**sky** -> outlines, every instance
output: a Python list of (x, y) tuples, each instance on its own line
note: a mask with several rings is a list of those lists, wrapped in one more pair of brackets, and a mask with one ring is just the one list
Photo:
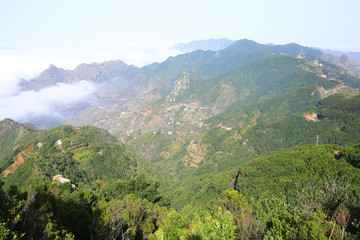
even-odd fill
[[(7, 102), (7, 97), (21, 95), (18, 91), (19, 78), (31, 79), (47, 68), (51, 64), (66, 69), (72, 69), (82, 62), (88, 63), (119, 59), (130, 65), (142, 66), (154, 62), (164, 61), (168, 57), (180, 53), (169, 48), (177, 43), (208, 39), (227, 38), (233, 40), (248, 39), (261, 43), (285, 44), (293, 42), (303, 45), (347, 51), (360, 51), (360, 0), (216, 0), (151, 0), (4, 0), (0, 0), (0, 102)], [(0, 117), (7, 114), (1, 114), (2, 109), (0, 104)]]
[(294, 42), (304, 45), (328, 48), (335, 50), (360, 51), (360, 15), (360, 0), (226, 0), (221, 1), (207, 0), (151, 0), (31, 0), (0, 0), (0, 53), (1, 60), (12, 64), (6, 68), (18, 68), (15, 63), (20, 59), (18, 65), (28, 65), (30, 75), (34, 65), (41, 62), (41, 68), (53, 64), (65, 68), (72, 68), (83, 62), (99, 62), (112, 59), (120, 59), (129, 64), (140, 66), (156, 61), (163, 61), (168, 56), (177, 52), (166, 51), (175, 43), (197, 40), (224, 38), (235, 40), (246, 38), (261, 43), (273, 43), (280, 44)]

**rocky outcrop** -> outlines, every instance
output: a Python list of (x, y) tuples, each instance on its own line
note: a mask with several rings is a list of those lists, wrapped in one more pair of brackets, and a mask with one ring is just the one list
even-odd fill
[[(339, 93), (347, 94), (351, 96), (356, 96), (360, 94), (360, 92), (357, 90), (352, 88), (345, 85), (340, 84), (331, 89), (327, 90), (322, 87), (317, 87), (316, 90), (320, 95), (321, 99), (323, 99), (329, 96), (334, 94)], [(311, 93), (314, 94), (315, 92)]]
[(190, 87), (190, 74), (184, 72), (180, 78), (176, 81), (175, 86), (168, 96), (166, 98), (167, 101), (170, 102), (175, 102), (177, 97), (185, 93)]
[(345, 55), (340, 56), (330, 55), (324, 54), (322, 57), (324, 60), (336, 65), (340, 66), (349, 71), (348, 73), (358, 78), (360, 77), (360, 62), (352, 58)]
[[(73, 70), (65, 70), (52, 65), (44, 71), (37, 77), (28, 81), (23, 79), (20, 84), (21, 90), (24, 91), (34, 90), (37, 91), (42, 89), (48, 87), (52, 86), (58, 83), (70, 83), (77, 82), (83, 80), (93, 81), (98, 82), (107, 82), (109, 81), (113, 82), (120, 81), (124, 79), (128, 79), (138, 71), (138, 68), (134, 66), (129, 66), (123, 62), (119, 60), (109, 61), (99, 64), (95, 63), (87, 64), (84, 63), (79, 65)], [(125, 85), (124, 80), (120, 84)]]

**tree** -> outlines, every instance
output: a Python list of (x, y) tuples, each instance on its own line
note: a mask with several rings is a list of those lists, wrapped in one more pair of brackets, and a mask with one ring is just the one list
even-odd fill
[(229, 211), (232, 215), (236, 228), (236, 233), (237, 239), (255, 239), (260, 238), (260, 233), (259, 229), (260, 225), (260, 221), (255, 219), (252, 214), (252, 208), (250, 204), (249, 204), (244, 196), (238, 192), (234, 190), (226, 190), (223, 194), (222, 198), (219, 199), (219, 204), (224, 210)]

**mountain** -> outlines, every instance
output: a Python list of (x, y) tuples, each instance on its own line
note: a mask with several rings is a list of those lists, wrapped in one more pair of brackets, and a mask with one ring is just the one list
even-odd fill
[(336, 50), (324, 49), (313, 47), (313, 48), (321, 51), (327, 54), (338, 56), (346, 55), (347, 56), (358, 61), (359, 63), (360, 61), (360, 53), (358, 52), (347, 52)]
[[(131, 149), (138, 151), (149, 161), (160, 167), (170, 169), (170, 173), (177, 176), (183, 172), (189, 172), (203, 164), (207, 165), (212, 161), (206, 159), (216, 160), (220, 158), (210, 150), (209, 143), (216, 150), (227, 154), (228, 161), (216, 163), (218, 167), (224, 169), (235, 161), (231, 154), (239, 153), (239, 156), (251, 156), (264, 153), (253, 149), (261, 148), (249, 140), (233, 152), (226, 150), (233, 148), (234, 142), (221, 150), (236, 135), (245, 139), (254, 139), (239, 133), (249, 129), (251, 134), (258, 134), (255, 126), (251, 126), (262, 121), (284, 121), (277, 123), (286, 126), (284, 118), (293, 118), (289, 121), (303, 126), (298, 114), (305, 111), (314, 111), (313, 107), (324, 97), (334, 93), (358, 94), (356, 88), (360, 88), (360, 80), (348, 74), (346, 70), (323, 60), (324, 54), (320, 51), (294, 44), (280, 45), (264, 45), (248, 40), (241, 40), (218, 52), (200, 50), (169, 58), (163, 63), (156, 63), (130, 71), (130, 67), (120, 63), (125, 72), (119, 70), (116, 74), (123, 74), (123, 85), (118, 82), (117, 78), (110, 79), (106, 76), (118, 76), (111, 71), (99, 78), (92, 77), (90, 81), (99, 81), (108, 87), (121, 85), (121, 89), (116, 87), (110, 88), (115, 93), (106, 95), (112, 101), (92, 103), (77, 111), (72, 111), (61, 122), (77, 126), (90, 125), (106, 129), (123, 143), (129, 144)], [(270, 151), (276, 150), (284, 144), (288, 147), (303, 143), (299, 141), (285, 143), (279, 140), (281, 143), (264, 147)], [(218, 125), (223, 129), (234, 129), (219, 135), (215, 134)], [(234, 126), (231, 121), (241, 121), (242, 126)], [(78, 67), (76, 71), (67, 73), (74, 75), (82, 67)], [(30, 82), (35, 84), (38, 79)], [(279, 129), (284, 132), (289, 129)], [(308, 139), (314, 139), (313, 134)], [(84, 64), (85, 69), (90, 67)], [(213, 121), (208, 118), (215, 117)], [(92, 67), (98, 69), (97, 65)], [(245, 115), (243, 111), (248, 111)]]
[[(356, 143), (359, 139), (357, 132), (358, 111), (355, 107), (360, 97), (350, 97), (346, 94), (359, 95), (358, 91), (352, 92), (351, 88), (340, 88), (336, 87), (330, 96), (323, 95), (323, 90), (319, 87), (312, 86), (297, 89), (287, 94), (253, 102), (249, 104), (238, 106), (206, 120), (199, 126), (194, 125), (184, 132), (187, 126), (182, 123), (180, 128), (171, 134), (165, 131), (152, 132), (141, 136), (130, 142), (130, 146), (143, 154), (143, 157), (154, 163), (162, 168), (171, 169), (173, 174), (177, 175), (194, 170), (198, 174), (205, 168), (214, 171), (224, 170), (238, 162), (243, 162), (250, 157), (288, 147), (318, 142), (324, 144), (339, 144)], [(316, 122), (309, 121), (303, 116), (304, 112), (316, 112), (320, 120)], [(348, 106), (353, 106), (348, 110), (340, 110), (340, 106)], [(342, 127), (346, 121), (347, 128)], [(334, 104), (339, 101), (338, 105)]]
[[(169, 58), (165, 62), (152, 64), (139, 69), (129, 71), (130, 67), (118, 62), (125, 70), (116, 72), (123, 75), (124, 84), (121, 89), (114, 87), (111, 90), (117, 93), (106, 95), (112, 99), (108, 104), (93, 103), (78, 111), (73, 111), (61, 122), (73, 125), (91, 125), (106, 129), (124, 143), (129, 144), (131, 148), (138, 151), (149, 161), (160, 167), (171, 169), (170, 173), (176, 176), (184, 171), (186, 172), (203, 164), (210, 158), (219, 159), (208, 148), (209, 143), (217, 151), (228, 153), (229, 165), (234, 158), (229, 155), (236, 152), (218, 150), (225, 144), (245, 129), (257, 131), (251, 124), (269, 121), (287, 121), (283, 118), (295, 118), (289, 120), (300, 125), (304, 124), (297, 115), (304, 111), (314, 111), (313, 106), (319, 102), (321, 97), (326, 97), (333, 93), (358, 94), (356, 88), (360, 88), (360, 80), (347, 73), (345, 69), (329, 63), (323, 60), (323, 52), (295, 44), (279, 45), (264, 45), (248, 40), (240, 40), (227, 48), (216, 52), (200, 50)], [(91, 81), (99, 81), (110, 88), (117, 80), (105, 76), (118, 76), (112, 70), (98, 78), (93, 77)], [(238, 151), (243, 155), (263, 154), (250, 149), (260, 148), (249, 140), (248, 146), (239, 145)], [(303, 143), (298, 141), (289, 145), (283, 142), (264, 148), (273, 151), (284, 144), (288, 147)], [(231, 128), (227, 136), (214, 134), (217, 125), (227, 129)], [(81, 69), (91, 67), (85, 65), (67, 73), (74, 75)], [(234, 126), (231, 121), (241, 121), (243, 126)], [(227, 163), (217, 163), (219, 167), (226, 168)], [(222, 112), (213, 121), (208, 119)], [(91, 68), (99, 69), (101, 67), (97, 65)], [(244, 135), (240, 134), (245, 140), (249, 138)], [(40, 80), (29, 81), (34, 84)], [(99, 75), (98, 70), (92, 76)], [(106, 72), (104, 63), (102, 71)], [(232, 142), (229, 146), (234, 147)], [(239, 116), (235, 116), (240, 111)], [(243, 111), (248, 111), (245, 115)], [(313, 139), (313, 135), (308, 139)]]
[(57, 67), (51, 64), (48, 69), (43, 72), (37, 77), (28, 81), (22, 79), (21, 86), (23, 91), (34, 90), (39, 90), (56, 84), (57, 83), (70, 83), (77, 82), (83, 80), (98, 82), (103, 82), (115, 79), (119, 80), (126, 79), (133, 75), (138, 69), (136, 67), (127, 65), (123, 62), (119, 60), (113, 61), (104, 62), (100, 64), (95, 63), (89, 64), (84, 63), (79, 65), (73, 70), (65, 70)]
[(223, 39), (214, 39), (204, 40), (194, 41), (187, 43), (179, 43), (173, 46), (171, 49), (177, 50), (183, 52), (190, 52), (198, 50), (202, 50), (207, 51), (205, 50), (218, 51), (224, 49), (233, 44), (236, 42), (225, 38), (221, 38)]
[[(164, 169), (168, 170), (177, 180), (172, 184), (164, 186), (164, 190), (173, 200), (172, 205), (179, 210), (189, 202), (207, 205), (219, 194), (230, 186), (230, 181), (236, 177), (239, 168), (253, 159), (272, 153), (281, 155), (281, 152), (292, 152), (291, 148), (298, 147), (299, 152), (304, 151), (312, 144), (311, 149), (318, 143), (322, 151), (326, 148), (332, 158), (340, 153), (337, 149), (360, 142), (359, 127), (359, 96), (354, 97), (344, 94), (336, 94), (323, 98), (315, 87), (306, 87), (282, 96), (245, 105), (206, 120), (209, 129), (202, 129), (201, 134), (197, 136), (193, 134), (186, 137), (182, 134), (150, 133), (142, 136), (131, 142), (132, 149), (142, 152), (145, 158)], [(307, 119), (303, 114), (307, 112), (316, 112), (319, 120), (313, 121)], [(307, 155), (295, 154), (298, 158), (305, 159), (316, 151), (308, 150)], [(238, 191), (242, 189), (248, 196), (247, 187), (238, 187)], [(278, 157), (278, 162), (287, 158)], [(311, 175), (316, 173), (309, 169)], [(268, 161), (273, 159), (271, 154)], [(338, 171), (342, 166), (338, 165)], [(323, 155), (319, 154), (319, 159)]]
[[(38, 91), (45, 88), (53, 86), (59, 83), (72, 84), (84, 80), (97, 83), (98, 89), (96, 97), (92, 102), (102, 105), (114, 104), (114, 99), (119, 99), (119, 93), (129, 85), (131, 85), (130, 79), (140, 70), (134, 66), (129, 66), (118, 59), (117, 61), (110, 61), (99, 64), (95, 63), (89, 64), (81, 64), (72, 70), (65, 70), (52, 65), (37, 77), (28, 81), (24, 80), (21, 81), (20, 86), (22, 91), (29, 91), (31, 90)], [(116, 100), (117, 103), (120, 100)]]
[[(204, 178), (203, 174), (224, 174), (220, 179), (230, 179), (235, 175), (231, 172), (225, 173), (238, 164), (243, 163), (256, 156), (286, 147), (315, 143), (318, 134), (320, 143), (346, 144), (357, 141), (356, 136), (350, 138), (349, 133), (325, 131), (326, 127), (339, 128), (340, 124), (333, 122), (325, 126), (321, 122), (319, 130), (306, 121), (302, 115), (305, 111), (311, 113), (317, 110), (315, 106), (324, 98), (336, 93), (357, 95), (360, 84), (359, 79), (348, 74), (345, 69), (329, 63), (317, 56), (323, 56), (321, 52), (294, 44), (283, 46), (267, 46), (246, 40), (242, 40), (226, 49), (220, 51), (216, 57), (212, 51), (198, 51), (173, 57), (160, 64), (154, 64), (141, 68), (131, 80), (130, 92), (136, 90), (139, 97), (128, 99), (125, 103), (108, 106), (98, 106), (94, 104), (81, 111), (74, 112), (63, 121), (67, 124), (76, 125), (91, 125), (106, 129), (123, 143), (127, 144), (131, 150), (138, 152), (151, 164), (166, 171), (172, 178), (187, 182), (194, 177)], [(172, 185), (166, 184), (160, 188), (169, 195), (172, 191)], [(303, 129), (292, 126), (311, 127), (312, 131), (304, 131), (304, 137), (298, 137)], [(269, 137), (266, 129), (270, 129), (275, 132)], [(336, 134), (336, 139), (331, 140), (331, 134)], [(295, 133), (292, 139), (290, 129)], [(180, 202), (176, 202), (177, 207), (182, 206)], [(256, 140), (257, 136), (261, 136), (261, 140)], [(189, 189), (184, 185), (185, 193)]]
[[(331, 61), (340, 64), (338, 61), (326, 56), (320, 51), (294, 44), (278, 45), (263, 45), (246, 39), (240, 40), (226, 48), (217, 52), (200, 50), (168, 58), (165, 62), (152, 64), (139, 69), (133, 66), (129, 66), (120, 61), (111, 61), (100, 64), (82, 64), (73, 70), (65, 70), (52, 66), (37, 77), (28, 81), (23, 80), (20, 87), (24, 90), (39, 90), (60, 83), (72, 83), (82, 80), (90, 81), (96, 83), (97, 91), (95, 97), (90, 101), (85, 101), (57, 109), (64, 117), (59, 119), (34, 118), (30, 120), (38, 126), (52, 126), (62, 124), (85, 125), (93, 125), (105, 128), (114, 132), (120, 131), (106, 119), (121, 113), (137, 110), (154, 103), (167, 96), (178, 83), (184, 73), (190, 74), (190, 78), (195, 79), (189, 88), (191, 92), (197, 87), (192, 84), (209, 85), (208, 80), (214, 80), (220, 73), (225, 73), (244, 64), (264, 59), (277, 58), (284, 55), (293, 56), (297, 54), (305, 54), (310, 57), (327, 58)], [(345, 59), (342, 66), (357, 72), (357, 67)]]
[[(123, 104), (119, 103), (111, 107), (101, 108), (94, 105), (83, 111), (75, 112), (65, 120), (65, 124), (80, 125), (84, 125), (88, 124), (93, 125), (107, 129), (114, 133), (128, 129), (125, 131), (136, 131), (143, 125), (139, 124), (134, 128), (123, 121), (126, 114), (126, 119), (133, 119), (133, 125), (139, 122), (133, 118), (146, 118), (145, 114), (139, 112), (146, 112), (152, 116), (162, 110), (178, 103), (183, 99), (187, 99), (192, 96), (193, 100), (189, 100), (185, 103), (193, 102), (197, 108), (215, 101), (212, 96), (207, 98), (208, 91), (218, 91), (223, 88), (232, 91), (246, 91), (239, 95), (246, 94), (247, 89), (242, 86), (231, 86), (228, 82), (220, 81), (221, 78), (238, 68), (246, 72), (246, 67), (251, 67), (253, 72), (257, 72), (257, 68), (261, 68), (260, 63), (255, 63), (257, 60), (266, 59), (274, 59), (283, 56), (280, 51), (271, 46), (265, 46), (246, 40), (237, 43), (228, 48), (221, 51), (215, 56), (213, 52), (209, 51), (198, 51), (170, 58), (163, 63), (150, 65), (141, 69), (132, 80), (134, 88), (128, 90), (127, 94), (134, 91), (138, 93), (138, 98), (128, 98), (127, 102)], [(223, 94), (224, 100), (219, 99), (217, 103), (217, 109), (209, 113), (199, 113), (199, 119), (203, 119), (211, 115), (221, 112), (229, 105), (226, 101), (230, 103), (234, 103), (236, 99), (229, 94)], [(317, 51), (309, 49), (304, 51), (308, 51), (316, 56), (322, 53)], [(167, 99), (161, 108), (157, 103), (161, 99)], [(254, 61), (254, 64), (242, 68), (238, 66)], [(295, 46), (293, 52), (301, 51), (301, 47)], [(292, 49), (292, 45), (285, 47), (278, 48)], [(114, 120), (122, 122), (114, 126)], [(310, 64), (313, 72), (314, 72), (316, 67)], [(175, 92), (182, 87), (181, 94)], [(235, 71), (232, 75), (242, 76)], [(153, 131), (155, 126), (147, 129)], [(309, 62), (314, 61), (310, 56)], [(176, 101), (169, 102), (169, 98)], [(288, 62), (287, 57), (283, 62)], [(272, 75), (276, 78), (276, 72)], [(186, 78), (188, 83), (183, 82)], [(320, 76), (319, 72), (314, 74)], [(251, 79), (244, 79), (245, 82)], [(225, 100), (225, 104), (220, 103)], [(133, 112), (138, 110), (138, 114)], [(264, 70), (263, 74), (267, 74)]]
[(348, 70), (350, 74), (358, 78), (360, 77), (360, 62), (352, 58), (347, 55), (344, 54), (340, 56), (328, 55), (326, 55), (322, 58), (325, 60), (333, 64), (343, 67), (343, 68)]
[[(160, 129), (164, 131), (181, 132), (190, 132), (191, 128), (197, 128), (196, 126), (203, 124), (203, 120), (222, 112), (233, 106), (252, 102), (260, 98), (265, 98), (286, 93), (301, 87), (316, 85), (329, 89), (344, 81), (354, 87), (358, 87), (359, 80), (347, 74), (341, 74), (342, 70), (329, 66), (315, 66), (313, 60), (307, 60), (284, 56), (251, 62), (227, 72), (205, 79), (186, 73), (176, 81), (173, 90), (169, 92), (163, 91), (163, 96), (157, 92), (156, 102), (150, 103), (155, 93), (146, 96), (143, 100), (147, 102), (136, 111), (133, 109), (121, 110), (121, 107), (114, 107), (110, 109), (98, 109), (95, 113), (97, 126), (109, 129), (113, 132), (121, 130), (126, 131), (135, 138), (142, 134)], [(81, 119), (87, 120), (86, 124), (91, 124), (91, 118), (85, 116)], [(113, 125), (115, 118), (118, 125)], [(69, 122), (69, 124), (76, 124), (76, 122)], [(75, 121), (79, 118), (74, 117)]]
[(313, 47), (313, 49), (319, 50), (325, 53), (323, 57), (323, 59), (329, 62), (342, 67), (350, 71), (350, 73), (359, 78), (360, 76), (360, 53), (356, 52), (347, 52), (337, 51), (339, 50), (333, 51), (328, 49), (324, 49)]
[[(252, 117), (251, 121), (242, 121), (244, 113), (246, 108), (234, 110), (226, 114), (221, 115), (209, 120), (217, 123), (220, 119), (224, 119), (227, 126), (232, 128), (231, 131), (222, 131), (217, 127), (207, 132), (202, 141), (210, 143), (219, 151), (230, 152), (237, 156), (248, 152), (252, 153), (261, 154), (282, 148), (314, 143), (343, 145), (349, 143), (356, 143), (359, 137), (357, 126), (359, 119), (359, 111), (357, 105), (360, 99), (359, 96), (349, 98), (341, 94), (336, 94), (320, 100), (314, 105), (308, 105), (296, 114), (291, 114), (287, 108), (280, 107), (279, 110), (287, 110), (288, 116), (276, 120), (275, 115), (285, 116), (281, 111), (276, 110), (276, 103), (280, 103), (275, 99), (270, 109), (276, 113), (271, 116), (264, 105), (256, 105), (252, 108), (252, 112), (246, 111), (249, 120)], [(303, 115), (304, 111), (315, 112), (318, 116), (316, 121), (307, 120)], [(231, 124), (231, 120), (239, 116), (236, 124)], [(264, 120), (261, 119), (262, 114), (266, 115)]]

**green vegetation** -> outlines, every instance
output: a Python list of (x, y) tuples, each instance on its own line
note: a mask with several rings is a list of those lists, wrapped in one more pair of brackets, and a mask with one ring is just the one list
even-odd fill
[[(109, 114), (103, 122), (114, 116), (128, 127), (134, 138), (128, 149), (106, 131), (95, 127), (73, 127), (68, 125), (42, 131), (7, 119), (0, 123), (0, 239), (242, 239), (360, 239), (360, 96), (356, 96), (360, 81), (349, 75), (341, 68), (322, 61), (320, 52), (292, 44), (281, 46), (262, 45), (247, 40), (243, 40), (220, 52), (200, 51), (169, 58), (166, 62), (147, 66), (133, 73), (131, 86), (140, 89), (150, 83), (152, 92), (145, 102), (139, 98), (130, 103), (121, 115), (105, 108), (98, 109), (96, 115)], [(303, 113), (314, 114), (313, 121), (306, 118)], [(302, 51), (309, 55), (297, 57), (291, 56)], [(153, 129), (163, 123), (167, 125), (162, 129)], [(116, 112), (121, 106), (114, 106)], [(121, 135), (121, 129), (114, 129)]]
[[(6, 162), (7, 166), (11, 161), (12, 159), (6, 158), (7, 154), (12, 151), (17, 149), (20, 151), (19, 147), (30, 143), (36, 136), (35, 127), (23, 125), (9, 119), (5, 119), (0, 122), (0, 162)], [(0, 169), (1, 171), (4, 169)]]
[[(347, 146), (339, 148), (331, 145), (309, 145), (282, 150), (254, 159), (240, 167), (237, 182), (237, 191), (228, 189), (222, 190), (218, 198), (202, 207), (189, 203), (180, 210), (176, 210), (159, 205), (161, 197), (157, 189), (158, 183), (148, 179), (143, 175), (114, 183), (100, 190), (73, 189), (67, 184), (50, 183), (40, 185), (22, 193), (12, 186), (6, 193), (1, 189), (0, 196), (2, 202), (0, 214), (2, 237), (18, 237), (22, 235), (26, 238), (69, 239), (219, 239), (345, 239), (359, 239), (359, 234), (360, 172), (359, 168), (352, 166), (348, 161), (360, 152), (360, 146)], [(203, 194), (207, 192), (205, 185)]]
[[(174, 177), (174, 181), (168, 181), (160, 186), (165, 195), (172, 199), (171, 206), (180, 209), (188, 203), (208, 205), (230, 186), (230, 182), (237, 174), (235, 169), (255, 157), (264, 154), (286, 148), (300, 145), (315, 144), (319, 135), (318, 144), (335, 144), (342, 145), (359, 142), (359, 112), (358, 108), (360, 98), (337, 94), (321, 99), (314, 87), (306, 87), (294, 91), (288, 94), (240, 106), (205, 121), (214, 128), (203, 133), (201, 145), (205, 150), (205, 163), (201, 164), (197, 168), (185, 166), (181, 159), (188, 154), (187, 149), (190, 143), (177, 140), (176, 136), (158, 133), (154, 134), (150, 133), (139, 138), (134, 143), (134, 149), (144, 149), (149, 148), (153, 150), (147, 153), (153, 162), (168, 170)], [(303, 112), (317, 112), (319, 120), (315, 122), (304, 119)], [(227, 131), (218, 127), (219, 122), (232, 129)], [(347, 132), (346, 128), (352, 129)]]
[(204, 105), (215, 101), (213, 100), (219, 97), (222, 89), (220, 85), (226, 84), (234, 88), (235, 92), (231, 97), (234, 103), (239, 104), (249, 103), (264, 98), (281, 95), (285, 94), (302, 87), (318, 85), (316, 86), (322, 86), (326, 89), (330, 88), (336, 85), (328, 80), (317, 76), (317, 73), (307, 69), (309, 62), (308, 60), (298, 59), (291, 57), (286, 56), (270, 59), (260, 60), (255, 62), (251, 62), (233, 69), (233, 70), (219, 75), (210, 81), (215, 84), (209, 88), (209, 91), (199, 90), (199, 97)]
[[(26, 162), (17, 167), (16, 171), (8, 175), (5, 179), (5, 187), (16, 184), (23, 190), (38, 184), (43, 181), (50, 182), (55, 175), (61, 174), (66, 178), (70, 179), (72, 183), (79, 187), (94, 189), (100, 185), (113, 180), (135, 175), (137, 171), (141, 172), (144, 165), (141, 159), (118, 144), (116, 139), (104, 130), (91, 127), (74, 128), (70, 126), (61, 126), (51, 130), (39, 132), (39, 137), (32, 141), (33, 150), (26, 153), (14, 152), (8, 157), (15, 160), (21, 153)], [(39, 143), (43, 145), (38, 146)]]
[[(309, 121), (300, 113), (290, 115), (277, 121), (267, 121), (268, 116), (271, 120), (277, 118), (270, 116), (268, 108), (263, 108), (264, 104), (257, 105), (265, 116), (258, 118), (259, 123), (255, 124), (251, 124), (248, 119), (253, 116), (253, 111), (245, 115), (246, 111), (239, 111), (235, 110), (214, 118), (215, 123), (222, 119), (228, 123), (233, 119), (240, 113), (239, 119), (244, 123), (239, 125), (233, 125), (234, 129), (230, 131), (223, 131), (219, 128), (215, 128), (207, 132), (204, 137), (204, 140), (212, 145), (217, 151), (228, 152), (238, 156), (245, 156), (250, 153), (258, 154), (262, 154), (281, 149), (299, 145), (310, 144), (315, 144), (318, 136), (318, 144), (336, 144), (343, 145), (349, 143), (356, 143), (360, 141), (359, 128), (360, 110), (359, 112), (360, 96), (349, 98), (342, 95), (333, 95), (318, 102), (315, 107), (304, 107), (304, 110), (314, 110), (318, 115), (318, 121)], [(282, 105), (278, 105), (275, 110), (275, 115), (286, 116), (281, 114)], [(254, 109), (253, 104), (239, 109), (246, 110), (247, 108)], [(234, 134), (238, 133), (235, 142)]]
[(235, 107), (230, 110), (206, 120), (206, 123), (210, 123), (216, 125), (222, 122), (226, 126), (232, 126), (240, 125), (245, 126), (251, 124), (262, 122), (271, 122), (280, 120), (289, 115), (296, 113), (316, 111), (314, 107), (320, 101), (320, 97), (314, 86), (310, 87), (306, 87), (297, 89), (284, 95), (273, 97), (269, 99), (252, 102), (252, 103)]

